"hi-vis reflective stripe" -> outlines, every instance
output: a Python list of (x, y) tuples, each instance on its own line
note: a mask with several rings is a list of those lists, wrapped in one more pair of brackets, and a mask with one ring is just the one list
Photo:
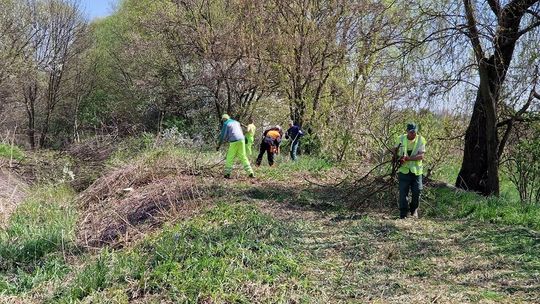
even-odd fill
[[(407, 135), (402, 135), (401, 137), (403, 156), (407, 156), (408, 146), (408, 142)], [(415, 142), (414, 146), (412, 150), (411, 156), (416, 155), (418, 152), (419, 145), (422, 140), (421, 136), (418, 135)]]
[[(406, 174), (410, 173), (414, 173), (415, 175), (419, 175), (423, 174), (423, 170), (422, 159), (417, 161), (408, 161), (399, 168), (399, 172)], [(411, 155), (411, 156), (415, 156), (418, 154), (418, 150), (421, 144), (425, 144), (425, 141), (422, 136), (418, 135), (417, 136)], [(405, 134), (400, 137), (402, 155), (407, 157), (408, 143), (407, 134)]]

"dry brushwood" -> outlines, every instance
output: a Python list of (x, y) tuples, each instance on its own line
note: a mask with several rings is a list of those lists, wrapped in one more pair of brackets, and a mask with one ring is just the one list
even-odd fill
[(77, 242), (80, 246), (88, 248), (99, 248), (104, 246), (121, 247), (127, 243), (145, 234), (168, 219), (189, 216), (198, 210), (201, 200), (207, 196), (206, 183), (199, 175), (212, 174), (205, 171), (206, 166), (200, 165), (194, 165), (192, 160), (187, 160), (179, 156), (162, 155), (152, 159), (140, 160), (112, 171), (97, 180), (79, 196), (79, 205), (85, 215), (81, 219), (77, 233)]
[[(363, 207), (377, 197), (387, 194), (396, 188), (396, 175), (400, 165), (399, 158), (394, 154), (391, 160), (385, 161), (376, 165), (369, 171), (360, 177), (355, 179), (350, 177), (358, 175), (358, 172), (353, 172), (349, 171), (344, 178), (333, 184), (323, 184), (312, 181), (305, 178), (310, 184), (322, 187), (329, 187), (337, 189), (343, 194), (337, 197), (337, 200), (342, 201), (349, 201), (349, 208), (358, 209)], [(390, 171), (379, 175), (374, 175), (374, 172), (378, 171), (391, 164)], [(395, 196), (392, 192), (391, 197)]]

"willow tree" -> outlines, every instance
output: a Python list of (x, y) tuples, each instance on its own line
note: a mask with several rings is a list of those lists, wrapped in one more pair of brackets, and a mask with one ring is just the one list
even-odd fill
[[(465, 143), (463, 161), (456, 183), (457, 187), (476, 191), (486, 195), (499, 195), (499, 159), (505, 146), (506, 141), (499, 138), (499, 128), (507, 127), (501, 134), (506, 134), (511, 131), (511, 124), (499, 121), (501, 107), (503, 102), (501, 98), (505, 83), (518, 43), (525, 36), (540, 27), (540, 0), (514, 0), (503, 3), (498, 0), (487, 0), (493, 18), (491, 23), (480, 22), (477, 15), (484, 14), (477, 9), (478, 3), (470, 0), (463, 0), (466, 22), (464, 29), (473, 49), (477, 67), (479, 83), (471, 119), (465, 135)], [(521, 115), (526, 111), (531, 102), (527, 102), (515, 115)]]

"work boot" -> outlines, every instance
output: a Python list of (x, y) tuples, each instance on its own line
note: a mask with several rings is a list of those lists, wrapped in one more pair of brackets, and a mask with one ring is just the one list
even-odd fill
[(400, 210), (400, 219), (406, 219), (407, 217), (408, 210)]

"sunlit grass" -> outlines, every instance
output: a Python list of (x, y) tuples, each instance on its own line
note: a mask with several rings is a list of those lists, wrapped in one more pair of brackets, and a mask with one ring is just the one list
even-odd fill
[(23, 160), (25, 156), (23, 151), (18, 147), (17, 146), (8, 144), (0, 143), (0, 157), (2, 157), (10, 159), (14, 159), (19, 161)]
[(57, 295), (57, 300), (63, 302), (81, 299), (119, 285), (130, 285), (144, 294), (166, 294), (169, 299), (176, 302), (198, 303), (204, 301), (252, 303), (257, 295), (252, 289), (271, 289), (272, 293), (260, 297), (270, 297), (264, 301), (277, 302), (281, 299), (302, 298), (307, 296), (302, 286), (303, 277), (301, 263), (302, 258), (292, 250), (295, 227), (278, 222), (259, 212), (256, 208), (243, 205), (232, 205), (223, 203), (200, 216), (175, 226), (167, 228), (156, 236), (149, 238), (132, 250), (121, 253), (104, 252), (79, 273), (74, 281), (66, 290)]
[(45, 186), (33, 189), (33, 194), (23, 201), (11, 216), (6, 227), (0, 231), (0, 293), (16, 293), (31, 289), (38, 283), (61, 277), (68, 272), (63, 257), (70, 254), (73, 249), (75, 223), (77, 216), (73, 202), (74, 193), (71, 189), (63, 185)]

